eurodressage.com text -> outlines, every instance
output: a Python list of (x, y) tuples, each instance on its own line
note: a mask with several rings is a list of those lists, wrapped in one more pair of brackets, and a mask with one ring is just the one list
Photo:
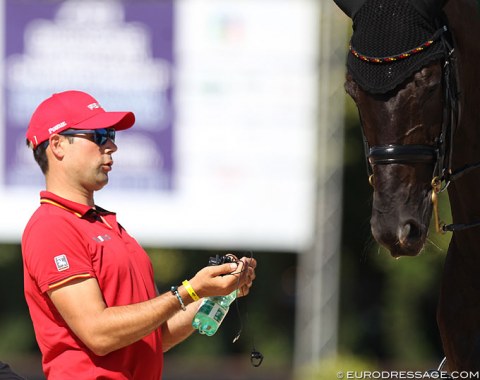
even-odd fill
[(473, 372), (471, 371), (454, 371), (449, 373), (445, 371), (341, 371), (337, 373), (337, 379), (480, 379), (480, 371)]

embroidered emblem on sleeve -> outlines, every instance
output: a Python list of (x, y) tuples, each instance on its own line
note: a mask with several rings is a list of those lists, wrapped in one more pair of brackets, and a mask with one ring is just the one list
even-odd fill
[(64, 254), (54, 257), (55, 264), (58, 271), (63, 271), (69, 268), (69, 264), (67, 258), (65, 254)]

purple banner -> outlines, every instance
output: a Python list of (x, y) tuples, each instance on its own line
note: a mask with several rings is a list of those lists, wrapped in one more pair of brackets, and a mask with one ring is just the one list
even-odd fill
[(111, 174), (109, 187), (120, 189), (133, 189), (169, 191), (173, 188), (174, 165), (173, 152), (173, 0), (153, 1), (100, 1), (82, 0), (48, 1), (31, 0), (27, 1), (5, 0), (5, 110), (4, 183), (5, 187), (43, 187), (43, 176), (25, 142), (25, 132), (32, 113), (40, 102), (54, 93), (72, 89), (86, 91), (96, 98), (107, 111), (134, 111), (137, 122), (132, 129), (117, 134), (118, 151), (114, 155), (115, 163)]

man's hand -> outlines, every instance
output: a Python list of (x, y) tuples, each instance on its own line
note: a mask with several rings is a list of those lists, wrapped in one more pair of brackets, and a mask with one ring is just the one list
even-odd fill
[(221, 296), (230, 294), (233, 290), (238, 289), (238, 297), (247, 295), (255, 277), (256, 259), (244, 257), (234, 263), (229, 263), (216, 266), (209, 266), (202, 269), (190, 280), (192, 286), (200, 297)]

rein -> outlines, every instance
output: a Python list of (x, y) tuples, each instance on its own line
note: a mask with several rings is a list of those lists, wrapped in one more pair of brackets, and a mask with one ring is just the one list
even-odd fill
[(451, 168), (453, 149), (453, 138), (458, 122), (460, 112), (457, 88), (457, 76), (455, 62), (454, 49), (446, 35), (448, 31), (447, 25), (442, 25), (430, 39), (418, 47), (402, 54), (390, 57), (368, 57), (359, 53), (350, 45), (350, 52), (359, 59), (379, 64), (400, 59), (406, 59), (413, 54), (419, 53), (439, 39), (444, 46), (446, 53), (443, 69), (445, 101), (441, 135), (436, 139), (435, 145), (400, 145), (394, 144), (370, 147), (362, 130), (367, 166), (367, 172), (369, 176), (369, 183), (374, 187), (373, 165), (402, 164), (434, 164), (434, 168), (431, 182), (432, 190), (431, 199), (433, 206), (435, 228), (438, 233), (443, 233), (463, 230), (474, 227), (480, 226), (480, 221), (463, 224), (445, 224), (439, 220), (438, 207), (438, 195), (445, 190), (451, 182), (456, 180), (473, 170), (480, 168), (480, 162), (469, 164), (455, 170)]

